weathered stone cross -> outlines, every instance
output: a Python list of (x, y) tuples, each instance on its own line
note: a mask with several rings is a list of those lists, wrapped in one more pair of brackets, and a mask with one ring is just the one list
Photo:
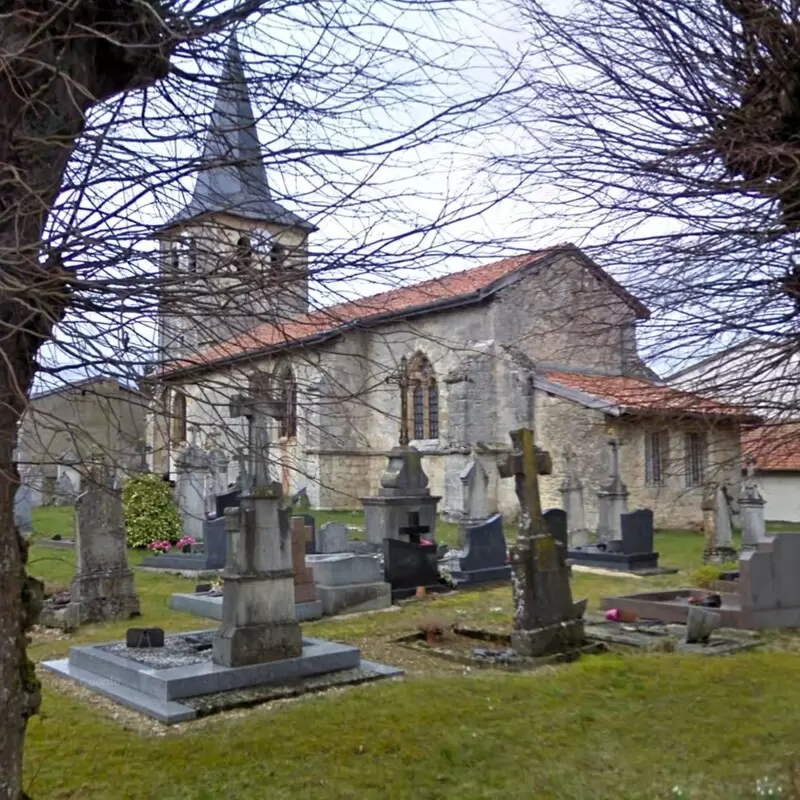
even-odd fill
[(397, 385), (400, 389), (401, 397), (400, 428), (400, 432), (399, 443), (401, 447), (405, 447), (409, 444), (408, 413), (408, 389), (410, 385), (410, 379), (408, 371), (408, 360), (406, 356), (403, 356), (396, 371), (386, 378), (386, 383)]
[(573, 604), (565, 550), (552, 535), (542, 515), (538, 476), (552, 474), (552, 460), (549, 452), (538, 450), (534, 444), (534, 431), (524, 428), (510, 432), (513, 451), (497, 465), (501, 478), (514, 477), (516, 492), (521, 506), (521, 517), (518, 540), (511, 549), (512, 583), (514, 598), (514, 631), (511, 639), (514, 650), (522, 656), (535, 657), (579, 647), (584, 640), (582, 616), (585, 603)]
[(270, 419), (281, 419), (286, 411), (281, 403), (270, 398), (267, 386), (265, 391), (263, 396), (237, 394), (230, 399), (229, 411), (232, 418), (245, 417), (248, 422), (248, 435), (247, 458), (249, 463), (248, 478), (253, 481), (253, 485), (262, 486), (271, 483), (269, 472), (269, 431)]

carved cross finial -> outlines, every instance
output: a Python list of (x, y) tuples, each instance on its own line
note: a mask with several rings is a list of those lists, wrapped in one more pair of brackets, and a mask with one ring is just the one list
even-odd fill
[(570, 474), (574, 472), (575, 451), (571, 445), (564, 446), (563, 455), (565, 463), (566, 472)]
[(511, 432), (512, 452), (497, 463), (501, 478), (515, 477), (516, 490), (522, 513), (521, 531), (529, 535), (548, 532), (542, 517), (538, 475), (552, 475), (552, 460), (550, 454), (535, 447), (533, 429), (523, 428)]
[(756, 469), (756, 459), (751, 455), (746, 458), (746, 469), (747, 477), (748, 481), (753, 481), (755, 477)]
[(410, 385), (410, 380), (407, 357), (403, 356), (400, 360), (398, 368), (396, 371), (386, 378), (386, 383), (397, 385), (400, 389), (401, 397), (400, 430), (399, 443), (403, 448), (409, 444), (408, 413), (408, 389)]
[(268, 461), (269, 457), (269, 418), (279, 419), (283, 417), (285, 410), (280, 402), (273, 401), (266, 392), (268, 387), (260, 384), (265, 390), (265, 396), (257, 396), (238, 394), (230, 399), (229, 413), (232, 418), (244, 417), (248, 424), (247, 459), (249, 463), (248, 478), (258, 485), (264, 485), (269, 483)]
[(618, 478), (620, 474), (620, 465), (619, 454), (620, 442), (616, 437), (611, 437), (608, 441), (611, 455), (610, 474), (612, 478)]

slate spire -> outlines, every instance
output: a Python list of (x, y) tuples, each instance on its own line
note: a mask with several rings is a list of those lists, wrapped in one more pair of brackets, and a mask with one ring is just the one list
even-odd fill
[(209, 120), (193, 196), (189, 204), (171, 223), (185, 221), (198, 215), (221, 212), (256, 220), (314, 230), (314, 226), (280, 205), (272, 199), (239, 44), (235, 32), (231, 38), (220, 78), (213, 110)]

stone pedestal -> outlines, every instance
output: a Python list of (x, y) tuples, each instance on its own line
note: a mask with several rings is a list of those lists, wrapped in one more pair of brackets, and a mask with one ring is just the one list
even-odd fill
[(225, 511), (229, 539), (227, 567), (223, 574), (225, 585), (223, 600), (222, 624), (213, 639), (213, 662), (222, 666), (236, 667), (296, 657), (302, 652), (301, 629), (295, 617), (294, 576), (292, 561), (292, 540), (287, 512), (281, 510), (281, 484), (256, 486), (250, 497), (242, 494), (240, 508)]
[(384, 539), (407, 540), (400, 529), (409, 526), (410, 517), (416, 517), (419, 527), (429, 528), (423, 537), (435, 542), (437, 504), (441, 498), (430, 494), (427, 477), (422, 469), (420, 452), (410, 447), (396, 447), (390, 454), (387, 467), (381, 479), (381, 488), (376, 496), (360, 498), (364, 509), (367, 541), (382, 548)]
[(179, 455), (175, 463), (176, 474), (175, 498), (181, 514), (184, 535), (191, 536), (197, 541), (202, 541), (204, 534), (204, 522), (206, 518), (207, 504), (206, 494), (208, 478), (210, 474), (210, 462), (207, 454), (191, 443)]
[(739, 509), (742, 533), (743, 547), (750, 548), (755, 547), (760, 542), (766, 540), (765, 501), (754, 483), (744, 482), (739, 500)]

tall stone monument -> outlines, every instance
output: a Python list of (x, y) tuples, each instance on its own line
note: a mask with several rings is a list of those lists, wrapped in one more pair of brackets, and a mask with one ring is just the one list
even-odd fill
[(70, 602), (65, 611), (65, 617), (72, 625), (114, 619), (130, 618), (140, 613), (139, 599), (135, 591), (134, 577), (127, 561), (126, 534), (121, 492), (114, 488), (113, 472), (105, 459), (97, 458), (91, 466), (87, 478), (88, 489), (77, 498), (75, 510), (76, 570), (70, 589)]
[(766, 539), (765, 501), (759, 490), (755, 475), (755, 464), (751, 459), (747, 465), (747, 477), (742, 483), (739, 496), (739, 506), (742, 534), (742, 543), (744, 548), (753, 548)]
[(559, 490), (562, 496), (563, 508), (567, 515), (568, 542), (570, 547), (584, 546), (589, 544), (590, 536), (586, 524), (583, 491), (583, 487), (574, 465), (574, 452), (570, 446), (564, 449), (565, 473)]
[(579, 648), (585, 641), (583, 618), (586, 602), (573, 603), (565, 547), (553, 537), (543, 519), (539, 491), (538, 474), (552, 474), (552, 462), (549, 454), (534, 447), (534, 434), (531, 429), (523, 428), (511, 432), (512, 452), (497, 465), (502, 478), (514, 478), (521, 511), (521, 519), (517, 543), (511, 548), (512, 582), (514, 601), (514, 617), (511, 645), (520, 656), (535, 657)]
[(469, 460), (459, 476), (462, 489), (462, 506), (463, 514), (461, 522), (467, 525), (472, 525), (485, 522), (490, 516), (489, 500), (488, 496), (489, 476), (479, 457), (473, 452)]
[(419, 527), (427, 529), (426, 536), (434, 542), (437, 517), (437, 505), (441, 497), (431, 495), (428, 485), (428, 479), (422, 467), (421, 454), (417, 449), (409, 446), (407, 391), (409, 383), (407, 362), (404, 356), (397, 373), (388, 380), (399, 385), (401, 390), (401, 414), (399, 444), (389, 453), (387, 466), (380, 480), (380, 488), (376, 496), (360, 498), (364, 509), (367, 541), (382, 548), (384, 539), (404, 539), (401, 529), (415, 523)]
[(598, 538), (601, 542), (622, 539), (621, 520), (621, 515), (628, 512), (628, 501), (629, 493), (627, 487), (621, 479), (619, 454), (620, 442), (613, 437), (608, 441), (610, 469), (610, 482), (597, 493), (598, 503)]
[(226, 569), (223, 573), (225, 588), (223, 598), (222, 623), (213, 640), (213, 662), (226, 667), (239, 667), (301, 656), (303, 646), (301, 630), (295, 615), (295, 591), (289, 511), (284, 509), (281, 484), (269, 478), (269, 419), (281, 417), (282, 408), (267, 395), (258, 397), (238, 395), (231, 400), (231, 417), (246, 417), (248, 424), (248, 444), (249, 462), (240, 472), (241, 490), (239, 507), (224, 510), (229, 539)]
[(175, 498), (181, 513), (184, 534), (192, 537), (197, 541), (202, 541), (204, 533), (204, 522), (206, 518), (206, 500), (205, 496), (207, 476), (209, 472), (209, 457), (197, 444), (195, 437), (179, 454), (175, 464), (176, 473)]
[(704, 531), (705, 535), (704, 562), (723, 563), (737, 560), (737, 552), (733, 545), (731, 514), (731, 500), (727, 486), (723, 483), (713, 482), (706, 487), (702, 503)]

